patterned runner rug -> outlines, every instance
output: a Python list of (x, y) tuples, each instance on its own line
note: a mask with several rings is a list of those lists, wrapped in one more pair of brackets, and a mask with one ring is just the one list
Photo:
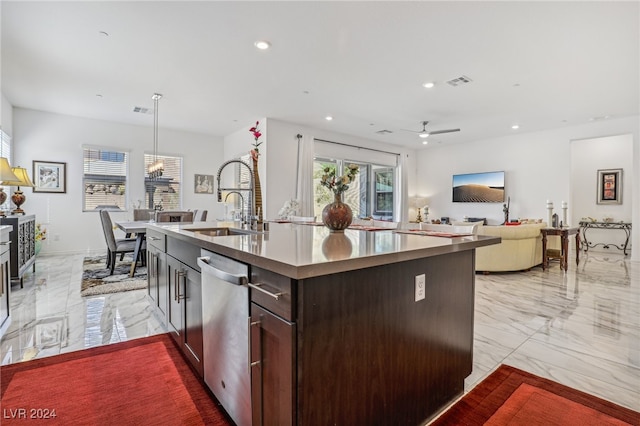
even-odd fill
[(134, 278), (129, 277), (132, 255), (128, 253), (121, 262), (119, 255), (117, 259), (115, 269), (113, 275), (109, 275), (109, 269), (106, 265), (106, 255), (99, 256), (85, 257), (83, 264), (83, 274), (81, 286), (81, 296), (85, 297), (90, 296), (134, 290), (146, 288), (147, 284), (147, 268), (144, 266), (137, 266)]

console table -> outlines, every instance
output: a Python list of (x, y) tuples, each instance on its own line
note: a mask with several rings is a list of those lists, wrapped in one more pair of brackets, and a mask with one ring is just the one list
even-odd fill
[(0, 225), (10, 225), (14, 227), (10, 233), (11, 267), (11, 279), (20, 281), (21, 289), (23, 286), (23, 275), (28, 268), (32, 267), (35, 272), (35, 215), (13, 215), (0, 218)]
[(561, 244), (560, 267), (566, 272), (568, 269), (568, 237), (571, 235), (576, 235), (575, 239), (576, 243), (576, 264), (579, 264), (580, 240), (579, 228), (566, 228), (542, 228), (540, 231), (542, 235), (542, 243), (543, 257), (542, 266), (544, 271), (548, 266), (549, 258), (547, 252), (547, 236), (552, 235), (556, 235), (561, 237)]
[[(583, 248), (586, 252), (590, 248), (602, 245), (606, 250), (612, 246), (620, 250), (622, 250), (625, 256), (628, 254), (627, 251), (631, 230), (631, 222), (609, 222), (587, 221), (580, 221), (579, 224), (581, 232), (582, 232)], [(624, 231), (626, 236), (624, 243), (619, 245), (611, 243), (592, 243), (587, 239), (586, 232), (589, 229), (597, 229), (620, 230)]]

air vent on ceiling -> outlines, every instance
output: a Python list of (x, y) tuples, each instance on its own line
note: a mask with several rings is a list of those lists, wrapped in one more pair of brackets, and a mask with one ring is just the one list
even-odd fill
[(455, 87), (469, 83), (473, 80), (468, 77), (464, 75), (450, 80), (446, 82), (451, 86)]
[(153, 114), (153, 110), (152, 108), (140, 107), (137, 106), (133, 108), (133, 112), (139, 113), (152, 115)]
[(389, 134), (393, 133), (393, 132), (389, 130), (384, 129), (382, 130), (377, 131), (374, 133), (382, 135)]

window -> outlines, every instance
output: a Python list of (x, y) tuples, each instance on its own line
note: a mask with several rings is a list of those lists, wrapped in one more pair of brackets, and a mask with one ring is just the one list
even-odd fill
[(162, 176), (156, 179), (150, 179), (145, 175), (145, 206), (150, 209), (160, 206), (164, 210), (182, 210), (182, 170), (183, 158), (180, 157), (160, 155), (144, 154), (144, 160), (145, 172), (148, 167), (156, 159), (163, 162), (164, 166), (164, 171)]
[(350, 206), (355, 218), (371, 217), (382, 220), (394, 220), (394, 203), (396, 174), (395, 167), (382, 166), (363, 162), (322, 158), (315, 158), (314, 163), (314, 215), (320, 217), (323, 209), (327, 204), (333, 201), (333, 193), (320, 183), (326, 167), (335, 169), (338, 176), (343, 176), (345, 167), (349, 164), (355, 164), (359, 166), (359, 173), (344, 194), (344, 202)]
[(399, 220), (398, 206), (399, 200), (399, 154), (375, 149), (370, 149), (346, 144), (315, 139), (314, 144), (314, 214), (319, 217), (325, 205), (333, 201), (333, 193), (319, 183), (325, 167), (335, 168), (337, 176), (343, 175), (345, 167), (352, 163), (359, 166), (359, 173), (348, 189), (344, 194), (344, 200), (351, 208), (355, 217), (363, 218), (370, 217), (380, 220)]
[(105, 208), (113, 210), (126, 210), (127, 191), (128, 153), (106, 149), (94, 148), (83, 148), (83, 186), (84, 190), (83, 205), (83, 211), (95, 211)]
[[(5, 157), (8, 161), (11, 165), (11, 139), (4, 131), (0, 130), (0, 157)], [(11, 200), (10, 187), (6, 186), (1, 186), (7, 196), (7, 200), (0, 206), (0, 210), (5, 211), (11, 210)]]

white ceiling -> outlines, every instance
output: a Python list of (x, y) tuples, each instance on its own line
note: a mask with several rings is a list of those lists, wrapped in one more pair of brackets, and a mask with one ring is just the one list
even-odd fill
[[(152, 93), (163, 93), (159, 108), (160, 127), (223, 136), (250, 126), (257, 118), (267, 117), (422, 150), (423, 145), (417, 135), (400, 129), (421, 130), (421, 120), (430, 120), (429, 130), (460, 128), (461, 132), (430, 136), (431, 145), (462, 142), (513, 134), (512, 124), (519, 123), (521, 133), (586, 123), (595, 117), (619, 117), (639, 114), (639, 63), (640, 15), (638, 2), (277, 2), (152, 1), (106, 2), (31, 2), (2, 0), (2, 91), (13, 106), (120, 122), (152, 126), (153, 116), (133, 112), (134, 106), (153, 107)], [(453, 88), (446, 81), (465, 75), (473, 82)], [(253, 44), (261, 38), (273, 43), (268, 51), (258, 51)], [(426, 80), (437, 83), (431, 90), (421, 87)], [(394, 132), (383, 136), (374, 132), (385, 129)], [(323, 119), (327, 114), (335, 118), (330, 122)]]

